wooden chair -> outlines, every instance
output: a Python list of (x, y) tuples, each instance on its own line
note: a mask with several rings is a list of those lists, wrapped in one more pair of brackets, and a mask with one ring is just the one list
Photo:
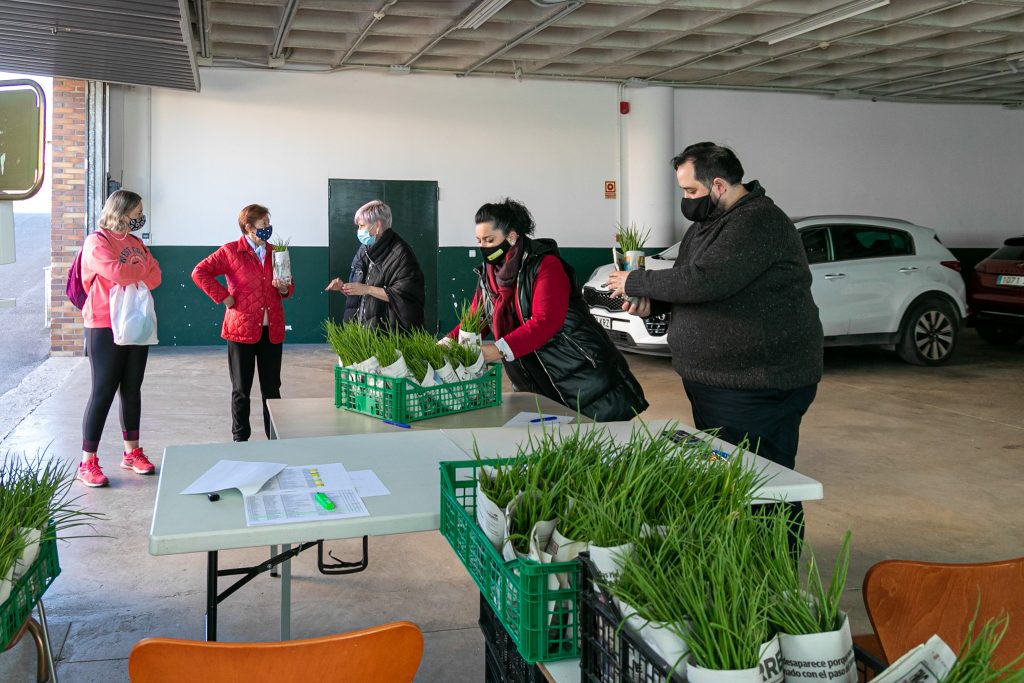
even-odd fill
[(863, 585), (863, 597), (867, 612), (886, 659), (891, 663), (910, 649), (937, 633), (956, 653), (963, 644), (969, 623), (978, 609), (977, 629), (982, 623), (1003, 613), (1009, 615), (1009, 626), (995, 657), (996, 664), (1005, 664), (1024, 651), (1024, 557), (1016, 559), (988, 563), (966, 564), (929, 563), (901, 560), (890, 560), (877, 563), (866, 574)]
[(137, 643), (130, 653), (128, 665), (130, 683), (220, 683), (225, 682), (268, 683), (407, 683), (413, 680), (422, 656), (423, 641), (421, 630), (411, 622), (401, 621), (343, 634), (303, 640), (251, 643), (206, 642), (161, 638), (147, 638)]

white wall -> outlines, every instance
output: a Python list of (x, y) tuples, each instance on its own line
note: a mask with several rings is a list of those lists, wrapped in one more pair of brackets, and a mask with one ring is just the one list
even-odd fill
[(203, 70), (201, 94), (154, 89), (152, 96), (152, 167), (149, 207), (154, 245), (219, 244), (237, 235), (237, 210), (253, 201), (270, 207), (277, 235), (291, 236), (293, 245), (322, 246), (328, 243), (328, 178), (416, 180), (438, 180), (440, 189), (439, 218), (441, 246), (474, 245), (474, 213), (480, 204), (508, 195), (524, 201), (537, 219), (539, 233), (573, 246), (609, 246), (617, 218), (617, 201), (603, 199), (603, 180), (617, 178), (616, 86), (415, 75), (397, 76), (347, 71), (331, 75)]
[[(473, 214), (480, 204), (508, 194), (525, 202), (538, 220), (538, 234), (554, 237), (567, 246), (608, 247), (619, 215), (619, 201), (603, 199), (603, 181), (617, 178), (621, 195), (643, 202), (656, 194), (653, 181), (644, 191), (632, 186), (633, 171), (619, 177), (618, 106), (615, 85), (424, 75), (397, 76), (354, 71), (328, 75), (203, 69), (201, 94), (154, 89), (150, 106), (146, 89), (132, 89), (125, 102), (125, 169), (152, 187), (146, 204), (155, 245), (219, 244), (235, 235), (237, 209), (253, 201), (269, 205), (278, 234), (306, 247), (327, 245), (327, 183), (329, 178), (435, 180), (440, 184), (440, 246), (473, 245)], [(664, 174), (669, 188), (674, 180), (667, 161), (687, 143), (708, 139), (730, 144), (742, 158), (748, 177), (760, 179), (776, 202), (792, 215), (858, 213), (899, 217), (936, 228), (947, 247), (994, 246), (1024, 226), (1024, 193), (1020, 192), (1024, 151), (1024, 112), (989, 107), (833, 101), (814, 96), (745, 92), (678, 90), (673, 92), (674, 128), (668, 135), (658, 126), (672, 126), (672, 120), (625, 121), (627, 166), (631, 150), (644, 149), (644, 134), (667, 146), (650, 174)], [(678, 211), (679, 190), (662, 192), (678, 233), (684, 223)]]
[[(685, 90), (675, 91), (676, 147), (708, 139), (732, 146), (743, 163), (747, 179), (759, 179), (775, 202), (792, 216), (849, 213), (897, 217), (936, 229), (947, 247), (984, 247), (1000, 245), (1004, 238), (1024, 231), (1024, 111), (983, 106), (876, 103), (868, 101), (834, 101), (807, 95)], [(684, 223), (677, 211), (677, 226)]]

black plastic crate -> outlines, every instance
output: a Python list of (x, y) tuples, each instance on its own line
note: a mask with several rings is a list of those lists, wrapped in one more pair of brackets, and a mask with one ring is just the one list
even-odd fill
[(580, 600), (582, 682), (587, 683), (679, 683), (685, 682), (684, 665), (680, 665), (669, 679), (670, 665), (646, 643), (626, 628), (619, 628), (623, 620), (618, 609), (609, 596), (593, 581), (596, 571), (590, 562), (588, 553), (581, 553), (578, 560), (582, 566)]
[(479, 624), (485, 640), (485, 683), (546, 683), (547, 680), (537, 665), (530, 665), (519, 653), (515, 643), (486, 600), (481, 593)]

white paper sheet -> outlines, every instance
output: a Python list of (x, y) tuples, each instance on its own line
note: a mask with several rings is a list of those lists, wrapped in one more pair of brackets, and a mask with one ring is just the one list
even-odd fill
[(243, 495), (252, 495), (261, 489), (266, 482), (283, 470), (287, 465), (276, 463), (252, 462), (221, 460), (180, 493), (185, 494), (211, 493), (233, 488), (237, 488)]
[(390, 495), (390, 492), (372, 470), (351, 471), (349, 475), (357, 493), (361, 498)]
[[(337, 519), (365, 516), (370, 516), (348, 472), (341, 463), (286, 467), (270, 480), (254, 495), (244, 496), (246, 520), (248, 526), (279, 524), (303, 521)], [(335, 506), (327, 510), (317, 499), (318, 493), (326, 496)]]
[(532, 412), (520, 412), (502, 426), (507, 427), (551, 426), (563, 424), (571, 424), (576, 419), (572, 416), (554, 415), (544, 415), (540, 413)]
[[(303, 489), (263, 493), (244, 497), (247, 526), (265, 525), (317, 520), (325, 520), (369, 516), (369, 513), (354, 489)], [(326, 495), (335, 505), (334, 509), (327, 510), (316, 501), (317, 492)]]

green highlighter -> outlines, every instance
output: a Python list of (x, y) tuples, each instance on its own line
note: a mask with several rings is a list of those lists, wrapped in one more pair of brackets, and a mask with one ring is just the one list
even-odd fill
[(335, 505), (328, 496), (321, 492), (316, 492), (315, 497), (316, 501), (326, 510), (331, 510), (335, 508)]

